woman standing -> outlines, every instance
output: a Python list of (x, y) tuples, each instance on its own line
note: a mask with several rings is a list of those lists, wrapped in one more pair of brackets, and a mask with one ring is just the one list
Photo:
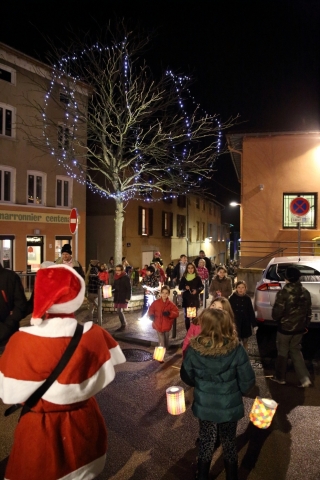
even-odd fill
[[(193, 263), (189, 262), (179, 284), (179, 290), (183, 290), (182, 299), (182, 306), (185, 312), (185, 326), (187, 331), (189, 330), (191, 321), (197, 314), (197, 310), (200, 306), (200, 302), (199, 295), (203, 288), (203, 285), (200, 277), (197, 272), (195, 265)], [(189, 311), (192, 307), (192, 313)]]
[(232, 320), (226, 311), (214, 308), (204, 310), (200, 316), (201, 334), (195, 338), (191, 339), (180, 372), (181, 378), (186, 384), (194, 387), (194, 398), (192, 408), (194, 415), (199, 419), (200, 433), (199, 437), (198, 480), (208, 480), (211, 462), (216, 442), (218, 429), (222, 446), (226, 473), (226, 480), (238, 480), (238, 460), (236, 440), (237, 421), (244, 417), (244, 408), (242, 396), (255, 385), (255, 375), (246, 352), (239, 342)]
[(213, 297), (220, 296), (227, 298), (232, 294), (232, 286), (231, 279), (227, 275), (227, 271), (225, 267), (219, 266), (216, 271), (217, 273), (212, 280), (209, 288), (209, 292)]
[(111, 256), (107, 265), (108, 272), (109, 276), (109, 284), (112, 285), (113, 285), (114, 277), (114, 268), (115, 270), (114, 260), (113, 256)]
[(117, 313), (119, 317), (121, 324), (120, 328), (116, 331), (123, 331), (126, 327), (127, 323), (122, 309), (126, 309), (130, 300), (131, 296), (131, 286), (130, 279), (124, 270), (123, 265), (119, 264), (115, 266), (114, 285), (114, 307), (117, 308)]

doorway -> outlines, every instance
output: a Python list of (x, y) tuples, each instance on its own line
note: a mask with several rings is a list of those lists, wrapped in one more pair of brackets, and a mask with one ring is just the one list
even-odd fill
[(43, 236), (27, 236), (27, 273), (36, 273), (40, 268), (40, 266), (43, 261), (43, 247), (44, 243)]

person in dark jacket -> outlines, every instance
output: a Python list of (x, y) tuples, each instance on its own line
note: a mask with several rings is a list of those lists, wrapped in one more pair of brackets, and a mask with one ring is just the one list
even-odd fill
[(99, 286), (103, 286), (104, 282), (99, 278), (99, 260), (90, 260), (90, 268), (88, 284), (87, 297), (89, 304), (89, 312), (90, 320), (93, 321), (93, 316), (94, 310), (97, 305), (98, 292)]
[(71, 245), (69, 244), (64, 244), (61, 250), (61, 257), (60, 257), (54, 262), (57, 264), (64, 264), (69, 266), (75, 269), (80, 275), (84, 280), (85, 278), (85, 274), (81, 265), (77, 260), (73, 259)]
[(3, 346), (7, 341), (19, 328), (19, 322), (24, 318), (27, 307), (27, 302), (22, 284), (19, 276), (14, 271), (3, 268), (2, 264), (0, 262), (0, 346)]
[(173, 280), (177, 285), (179, 282), (186, 270), (188, 260), (186, 255), (181, 253), (179, 262), (175, 266), (173, 270), (172, 277)]
[(149, 308), (155, 299), (160, 289), (159, 285), (160, 277), (154, 266), (150, 265), (146, 270), (146, 274), (142, 281), (142, 285), (144, 289), (144, 302), (142, 312), (142, 319), (147, 313)]
[(239, 342), (233, 323), (227, 311), (215, 309), (204, 309), (199, 318), (201, 333), (196, 337), (191, 339), (180, 372), (181, 379), (188, 385), (194, 387), (194, 398), (192, 406), (193, 413), (199, 420), (200, 431), (199, 440), (198, 469), (198, 480), (208, 480), (211, 462), (217, 437), (218, 428), (222, 446), (227, 480), (237, 480), (238, 462), (236, 439), (237, 423), (244, 415), (243, 395), (249, 391), (255, 384), (255, 375), (245, 349)]
[(216, 270), (217, 274), (213, 278), (209, 288), (209, 292), (213, 297), (220, 296), (227, 298), (232, 294), (232, 284), (231, 280), (227, 275), (227, 269), (223, 266), (219, 266)]
[(195, 263), (196, 268), (198, 268), (198, 264), (200, 260), (204, 260), (205, 262), (205, 267), (207, 268), (209, 275), (211, 274), (212, 264), (211, 265), (211, 260), (207, 257), (205, 256), (205, 252), (202, 250), (199, 251), (199, 255), (194, 261), (194, 265)]
[[(197, 310), (200, 306), (200, 293), (203, 289), (203, 286), (201, 278), (198, 273), (195, 266), (192, 262), (189, 262), (179, 284), (179, 290), (183, 290), (182, 299), (182, 307), (184, 308), (185, 316), (185, 326), (187, 331), (189, 330), (192, 318), (195, 318), (197, 315)], [(193, 307), (193, 315), (190, 314), (190, 308)]]
[(236, 283), (236, 289), (234, 293), (229, 297), (229, 301), (231, 305), (234, 315), (239, 339), (241, 340), (243, 345), (246, 350), (248, 350), (248, 339), (252, 334), (252, 329), (255, 334), (257, 329), (257, 324), (251, 298), (246, 294), (247, 288), (245, 281), (241, 281), (241, 280)]
[(304, 288), (299, 280), (300, 278), (300, 271), (294, 267), (288, 267), (285, 273), (285, 284), (282, 290), (277, 293), (274, 305), (272, 311), (272, 318), (277, 322), (278, 328), (276, 341), (277, 345), (278, 354), (276, 362), (276, 369), (275, 376), (270, 379), (280, 384), (286, 384), (285, 380), (288, 356), (290, 354), (295, 370), (299, 378), (301, 387), (310, 387), (311, 381), (301, 351), (301, 343), (303, 334), (306, 332), (312, 317), (311, 302), (311, 297), (309, 291)]
[(116, 331), (123, 331), (126, 327), (127, 323), (122, 309), (126, 309), (130, 300), (131, 296), (131, 284), (129, 276), (126, 273), (122, 264), (118, 264), (115, 268), (114, 283), (114, 307), (117, 308), (117, 313), (119, 317), (121, 324), (120, 328)]

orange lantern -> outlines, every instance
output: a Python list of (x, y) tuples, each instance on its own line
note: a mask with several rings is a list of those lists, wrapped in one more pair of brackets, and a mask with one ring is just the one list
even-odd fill
[(161, 346), (157, 346), (154, 351), (153, 358), (154, 359), (160, 362), (161, 362), (165, 359), (164, 358), (166, 352), (166, 348)]
[(186, 411), (184, 391), (182, 387), (177, 386), (173, 386), (166, 389), (167, 407), (168, 412), (173, 415), (178, 415), (185, 412)]
[(103, 291), (103, 298), (108, 298), (112, 297), (112, 286), (110, 285), (103, 285), (102, 289)]

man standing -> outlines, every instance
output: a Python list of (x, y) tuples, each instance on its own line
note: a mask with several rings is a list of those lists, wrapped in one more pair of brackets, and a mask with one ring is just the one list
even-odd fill
[(311, 309), (311, 297), (309, 291), (304, 288), (299, 280), (300, 276), (300, 271), (294, 267), (288, 267), (285, 273), (285, 284), (282, 290), (277, 293), (275, 303), (272, 310), (272, 316), (278, 325), (277, 339), (276, 339), (278, 354), (276, 362), (276, 369), (275, 376), (270, 379), (280, 384), (286, 384), (285, 380), (288, 356), (290, 354), (294, 367), (300, 381), (300, 387), (309, 387), (311, 383), (309, 376), (301, 351), (301, 343), (302, 337), (310, 323), (312, 314)]
[(187, 257), (185, 254), (181, 254), (183, 255), (180, 255), (180, 260), (178, 264), (174, 267), (172, 276), (174, 281), (178, 284), (183, 275), (186, 269), (187, 263)]
[(75, 269), (80, 275), (83, 279), (85, 279), (85, 275), (83, 269), (81, 265), (78, 261), (73, 259), (72, 254), (71, 245), (69, 244), (64, 244), (61, 250), (61, 257), (60, 257), (54, 262), (57, 264), (62, 264), (67, 265)]
[(194, 263), (198, 269), (198, 264), (200, 259), (206, 260), (205, 261), (206, 267), (210, 275), (212, 267), (211, 262), (209, 258), (205, 256), (205, 252), (202, 250), (199, 251), (199, 255), (194, 261)]
[(5, 269), (0, 263), (0, 341), (0, 346), (4, 344), (19, 328), (19, 322), (24, 318), (27, 305), (27, 301), (25, 296), (23, 287), (19, 276), (11, 270)]

